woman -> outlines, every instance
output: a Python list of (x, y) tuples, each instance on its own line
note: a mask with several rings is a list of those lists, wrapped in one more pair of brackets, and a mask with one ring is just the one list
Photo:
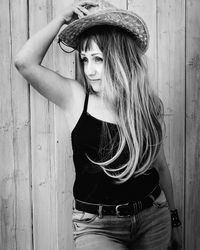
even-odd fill
[[(74, 235), (76, 249), (153, 249), (167, 249), (170, 239), (172, 221), (175, 238), (179, 240), (179, 233), (177, 227), (181, 225), (174, 203), (171, 178), (164, 154), (162, 142), (163, 138), (163, 112), (162, 103), (152, 90), (149, 83), (144, 54), (148, 47), (149, 36), (147, 28), (143, 20), (131, 11), (119, 10), (104, 1), (95, 2), (88, 2), (80, 3), (75, 6), (69, 6), (63, 15), (56, 18), (27, 42), (16, 57), (15, 64), (19, 71), (35, 89), (63, 110), (71, 131), (73, 153), (76, 175), (73, 192), (75, 200), (73, 213)], [(83, 83), (64, 77), (40, 65), (47, 50), (63, 24), (69, 24), (59, 35), (60, 45), (64, 44), (78, 50)]]

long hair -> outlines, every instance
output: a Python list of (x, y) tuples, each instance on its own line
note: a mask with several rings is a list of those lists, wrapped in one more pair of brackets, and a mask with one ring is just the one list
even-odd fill
[[(156, 158), (163, 138), (162, 126), (163, 120), (163, 105), (161, 101), (150, 86), (147, 67), (146, 59), (139, 48), (137, 38), (132, 36), (127, 32), (116, 27), (106, 26), (100, 26), (86, 30), (80, 37), (80, 42), (79, 51), (84, 50), (86, 51), (90, 49), (92, 40), (96, 43), (103, 54), (103, 58), (104, 68), (102, 80), (102, 94), (104, 99), (108, 100), (116, 115), (119, 134), (119, 139), (118, 148), (114, 155), (102, 162), (94, 162), (103, 168), (104, 172), (109, 176), (121, 183), (126, 181), (132, 176), (137, 176), (144, 173), (149, 169)], [(119, 166), (109, 167), (120, 155), (128, 145), (129, 156), (126, 162)], [(106, 129), (104, 129), (103, 135), (104, 139), (109, 137)], [(92, 91), (91, 87), (86, 84), (87, 91)]]

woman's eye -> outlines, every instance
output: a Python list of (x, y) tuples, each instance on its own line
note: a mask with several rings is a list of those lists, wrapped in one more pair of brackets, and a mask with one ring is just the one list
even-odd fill
[(98, 62), (102, 62), (103, 60), (103, 58), (99, 57), (95, 57), (95, 61)]
[(87, 62), (88, 60), (86, 57), (82, 57), (81, 60), (83, 62)]

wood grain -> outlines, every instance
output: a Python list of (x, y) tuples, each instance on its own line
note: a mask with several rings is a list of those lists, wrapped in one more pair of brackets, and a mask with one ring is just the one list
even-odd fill
[[(74, 167), (72, 159), (71, 137), (64, 114), (59, 108), (55, 107), (55, 148), (55, 160), (57, 175), (56, 184), (57, 182), (57, 218), (58, 250), (72, 250), (74, 247), (72, 231), (72, 204), (73, 200), (72, 189), (74, 181)], [(75, 78), (75, 53), (67, 54), (62, 51), (59, 47), (56, 38), (53, 45), (53, 62), (54, 70), (59, 73), (66, 77)], [(54, 13), (53, 11), (54, 16), (58, 15), (69, 4), (73, 2), (72, 0), (71, 1), (59, 0), (61, 1), (54, 0), (53, 3)]]
[(186, 195), (185, 199), (186, 204), (185, 219), (185, 244), (186, 250), (196, 250), (200, 248), (200, 203), (199, 199), (200, 189), (200, 119), (200, 51), (200, 14), (199, 16), (200, 8), (200, 2), (197, 0), (188, 0), (187, 3), (186, 21), (187, 19), (186, 34), (186, 102), (186, 174)]
[(147, 0), (149, 1), (143, 0), (128, 0), (128, 9), (136, 13), (137, 14), (144, 20), (147, 25), (149, 33), (150, 38), (149, 42), (149, 46), (147, 52), (146, 51), (147, 60), (149, 67), (149, 73), (151, 84), (156, 92), (158, 91), (157, 69), (157, 35), (156, 37), (157, 31), (157, 5), (155, 0)]
[(18, 49), (27, 38), (27, 6), (26, 2), (18, 1), (0, 1), (0, 8), (0, 79), (0, 132), (0, 203), (0, 248), (4, 250), (17, 249), (32, 249), (32, 241), (31, 226), (32, 228), (31, 213), (30, 184), (30, 137), (29, 128), (30, 124), (29, 119), (29, 88), (16, 71), (13, 65), (13, 60)]
[[(30, 97), (31, 103), (31, 107), (30, 111), (31, 115), (31, 142), (32, 164), (32, 183), (33, 187), (32, 191), (33, 209), (33, 231), (34, 249), (46, 249), (53, 250), (57, 248), (57, 232), (56, 193), (56, 179), (55, 156), (54, 129), (54, 106), (39, 94), (31, 87), (31, 93)], [(46, 25), (52, 18), (52, 2), (47, 0), (38, 0), (34, 1), (29, 1), (29, 18), (30, 36)], [(48, 67), (52, 67), (53, 63), (52, 58), (52, 49), (50, 48), (44, 59), (42, 64)]]
[(166, 148), (165, 148), (168, 161), (172, 176), (178, 208), (184, 209), (183, 208), (184, 166), (184, 160), (185, 128), (185, 72), (184, 74), (185, 64), (185, 6), (183, 1), (158, 1), (158, 7), (157, 5), (158, 13), (157, 22), (158, 26), (157, 30), (158, 38), (158, 60), (157, 64), (158, 70), (159, 94), (164, 102), (165, 108), (165, 117), (167, 128)]
[(165, 109), (166, 134), (165, 145), (165, 150), (172, 178), (174, 191), (175, 204), (178, 209), (182, 222), (184, 219), (184, 187), (185, 181), (185, 71), (185, 4), (183, 0), (175, 1), (171, 0), (169, 1), (157, 1), (157, 19), (158, 55), (157, 67), (158, 73), (159, 94), (164, 103)]
[(15, 173), (13, 145), (13, 134), (14, 130), (13, 125), (12, 100), (12, 93), (11, 78), (12, 64), (11, 66), (12, 58), (11, 38), (10, 29), (11, 24), (10, 15), (10, 9), (9, 2), (5, 1), (0, 3), (0, 9), (1, 13), (0, 18), (0, 22), (2, 25), (0, 31), (1, 42), (0, 51), (1, 60), (0, 61), (0, 73), (1, 77), (0, 92), (0, 117), (4, 117), (0, 121), (0, 140), (1, 142), (0, 147), (1, 165), (0, 178), (1, 190), (0, 209), (1, 215), (0, 219), (1, 223), (0, 232), (0, 241), (3, 248), (7, 250), (12, 249), (16, 246), (15, 233), (12, 228), (15, 228), (15, 215), (14, 213), (16, 206), (15, 177), (14, 178)]

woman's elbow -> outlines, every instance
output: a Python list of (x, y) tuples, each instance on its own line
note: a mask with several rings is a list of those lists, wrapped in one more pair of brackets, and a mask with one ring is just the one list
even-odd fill
[(27, 66), (26, 63), (21, 57), (17, 55), (14, 60), (14, 64), (17, 69), (19, 72), (23, 71), (23, 68), (24, 70)]
[(29, 75), (32, 69), (33, 64), (31, 63), (19, 54), (19, 55), (16, 56), (14, 60), (14, 64), (16, 68), (23, 77), (26, 78), (27, 75)]

